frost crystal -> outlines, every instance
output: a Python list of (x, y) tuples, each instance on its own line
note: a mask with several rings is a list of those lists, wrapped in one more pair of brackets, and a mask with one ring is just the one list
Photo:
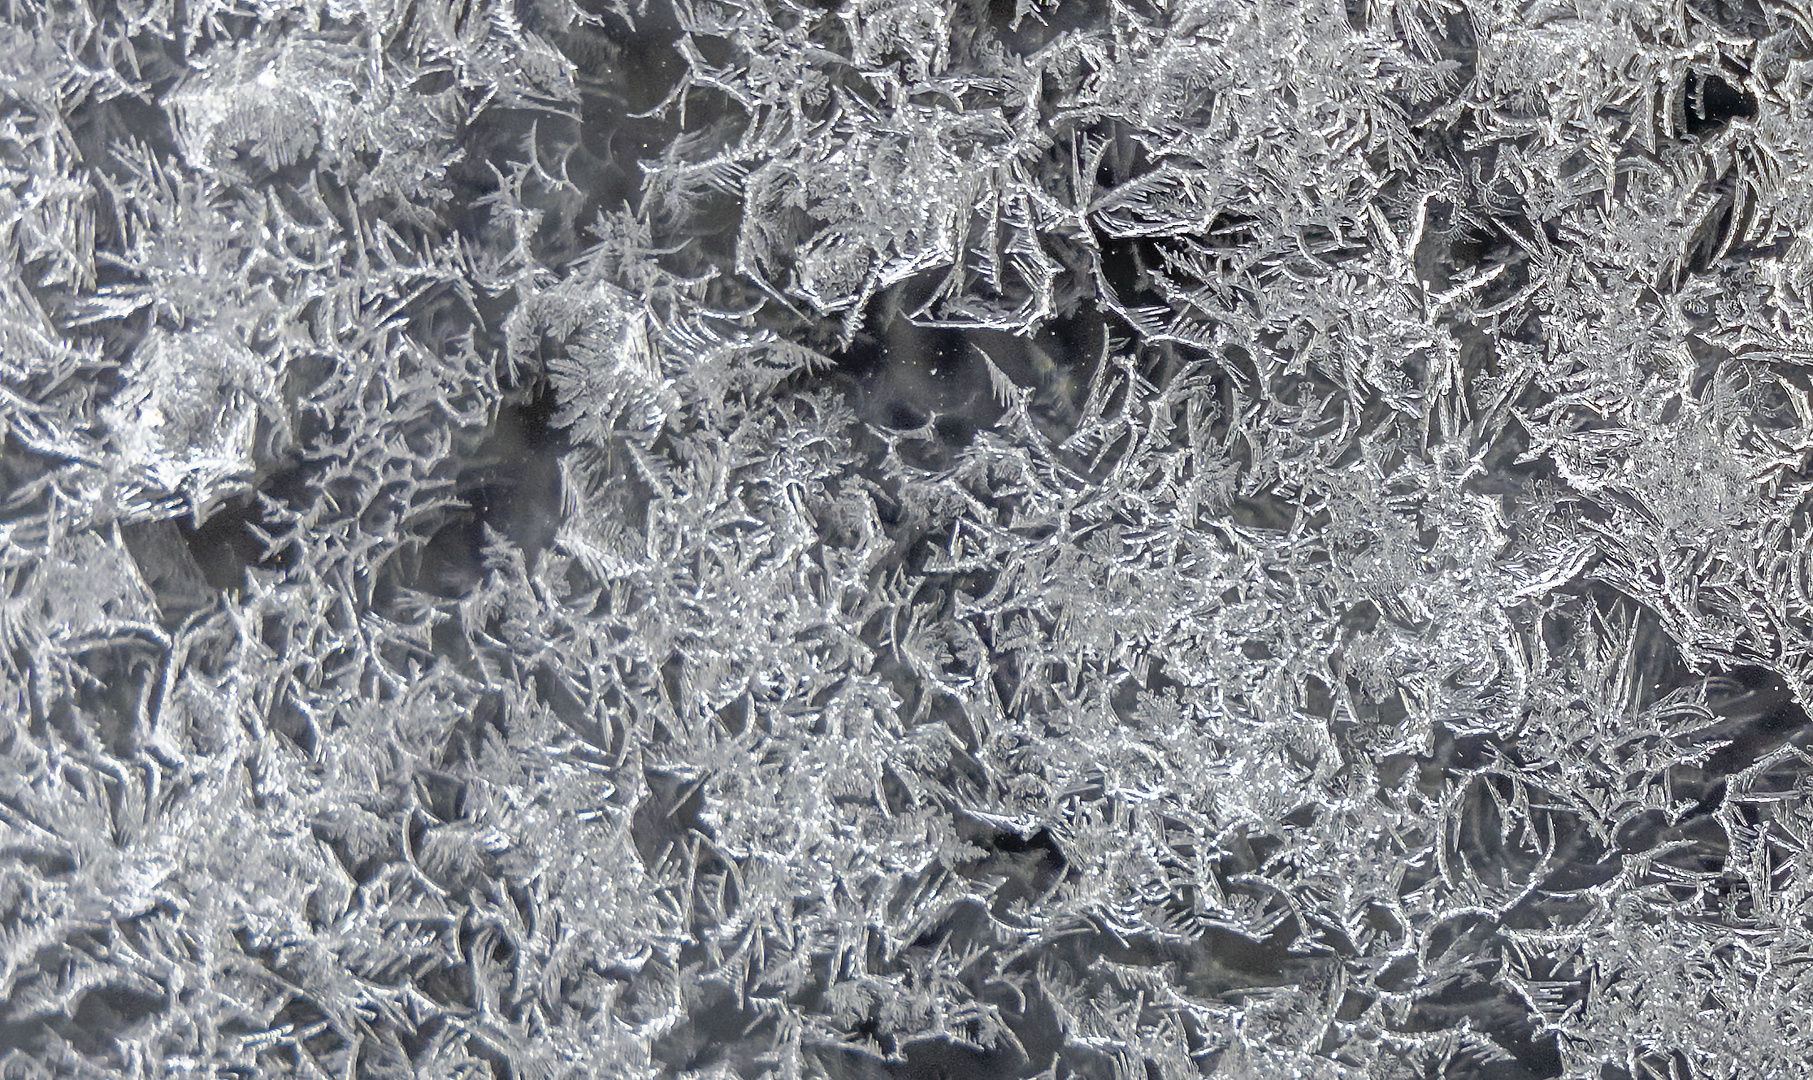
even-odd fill
[(1504, 4), (1491, 0), (218, 0), (14, 0), (0, 25), (0, 1077), (932, 1078), (1621, 1080), (1801, 1076), (1813, 1053), (1813, 98), (1813, 11), (1790, 0)]

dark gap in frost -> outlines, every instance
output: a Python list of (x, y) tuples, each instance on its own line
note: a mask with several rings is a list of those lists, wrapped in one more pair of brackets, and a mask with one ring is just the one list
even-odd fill
[(0, 1021), (0, 1053), (19, 1051), (23, 1053), (27, 1061), (42, 1060), (53, 1029), (50, 1022), (42, 1019), (30, 1019), (21, 1021)]
[[(1435, 37), (1435, 46), (1443, 61), (1455, 65), (1447, 74), (1448, 85), (1458, 88), (1468, 86), (1476, 76), (1478, 69), (1479, 37), (1470, 12), (1463, 9), (1450, 9), (1445, 15), (1439, 16), (1444, 32)], [(1469, 127), (1477, 119), (1469, 112), (1463, 112), (1458, 127)]]
[(245, 568), (266, 562), (264, 547), (250, 529), (263, 522), (263, 514), (255, 498), (242, 496), (218, 511), (197, 527), (187, 520), (180, 521), (178, 526), (191, 553), (212, 587), (223, 592), (243, 585)]
[(720, 981), (701, 980), (698, 985), (698, 997), (687, 1011), (687, 1018), (653, 1040), (650, 1055), (674, 1074), (715, 1071), (711, 1066), (720, 1065), (726, 1075), (750, 1075), (737, 1067), (750, 1064), (761, 1041), (750, 1036), (767, 1022), (763, 1014), (738, 1003), (736, 994)]
[(566, 432), (554, 424), (559, 402), (551, 385), (541, 380), (531, 383), (515, 402), (500, 407), (491, 429), (470, 459), (456, 486), (464, 505), (438, 529), (423, 548), (416, 579), (421, 587), (445, 596), (461, 595), (483, 578), (487, 528), (521, 550), (530, 566), (552, 541), (561, 515), (560, 459), (571, 446)]
[(893, 400), (886, 404), (880, 422), (883, 426), (898, 430), (911, 430), (920, 428), (924, 425), (929, 414), (919, 412), (910, 404), (903, 400)]
[(1100, 254), (1101, 279), (1111, 295), (1105, 299), (1118, 302), (1128, 309), (1167, 306), (1154, 281), (1153, 271), (1163, 265), (1157, 242), (1149, 238), (1113, 238), (1098, 229), (1096, 233), (1097, 248)]
[(1019, 1076), (1024, 1062), (1019, 1055), (1004, 1047), (982, 1050), (941, 1039), (908, 1042), (903, 1051), (904, 1062), (889, 1065), (887, 1073), (893, 1080), (997, 1080), (1001, 1078)]
[(537, 698), (544, 705), (563, 723), (577, 730), (585, 730), (590, 725), (585, 702), (581, 701), (546, 661), (536, 667), (533, 678)]
[[(552, 39), (579, 73), (578, 120), (561, 142), (568, 176), (581, 192), (570, 218), (576, 234), (583, 231), (603, 213), (615, 213), (625, 208), (644, 209), (644, 176), (639, 162), (656, 158), (673, 142), (679, 116), (646, 115), (669, 97), (687, 74), (687, 62), (677, 47), (682, 33), (673, 4), (646, 5), (633, 20), (619, 9), (592, 23), (576, 22)], [(686, 104), (687, 130), (696, 130), (700, 120), (709, 125), (731, 105), (720, 96), (704, 97), (689, 92)], [(656, 225), (657, 246), (670, 247), (667, 225), (683, 224), (657, 206), (648, 217)], [(719, 43), (701, 35), (693, 40), (707, 54)], [(583, 248), (584, 241), (577, 234), (569, 238), (573, 255)], [(734, 222), (727, 235), (735, 236)]]
[(982, 0), (977, 5), (983, 20), (996, 39), (1012, 53), (1022, 56), (1034, 54), (1064, 32), (1100, 25), (1107, 11), (1106, 0), (1063, 0), (1048, 6), (1033, 0)]
[(85, 992), (72, 1015), (67, 1036), (72, 1044), (86, 1054), (93, 1056), (107, 1055), (118, 1050), (118, 1038), (128, 1030), (161, 1011), (165, 1004), (163, 999), (119, 985), (103, 984)]
[(75, 689), (75, 699), (92, 719), (101, 745), (116, 758), (129, 759), (137, 750), (138, 727), (136, 705), (158, 676), (160, 665), (147, 650), (149, 643), (140, 638), (130, 643), (86, 650), (80, 654), (80, 665), (93, 682), (86, 682)]
[(824, 379), (843, 387), (859, 418), (869, 424), (899, 431), (916, 430), (935, 420), (933, 455), (940, 459), (966, 447), (976, 431), (993, 425), (1000, 416), (983, 352), (1005, 369), (1025, 368), (1013, 355), (1025, 352), (1024, 340), (997, 331), (948, 326), (925, 326), (909, 317), (924, 282), (911, 282), (886, 290), (874, 300), (865, 323), (844, 348), (829, 351), (834, 366)]
[(1446, 1075), (1453, 1080), (1556, 1080), (1564, 1074), (1558, 1035), (1551, 1033), (1537, 1034), (1535, 1023), (1527, 1017), (1520, 1017), (1497, 1026), (1485, 1025), (1484, 1034), (1511, 1056), (1511, 1060), (1468, 1062), (1456, 1061)]
[(1776, 21), (1758, 0), (1689, 0), (1685, 7), (1723, 30), (1742, 37), (1764, 38), (1774, 31)]
[(294, 465), (272, 474), (258, 491), (241, 494), (227, 501), (197, 527), (189, 517), (177, 518), (175, 527), (210, 587), (222, 592), (243, 588), (248, 568), (287, 573), (297, 565), (297, 552), (288, 545), (271, 550), (253, 529), (270, 529), (276, 525), (266, 517), (260, 494), (282, 502), (303, 496), (308, 490), (304, 469)]
[(1068, 863), (1054, 836), (1048, 830), (1042, 828), (1025, 837), (1009, 830), (980, 829), (965, 838), (984, 852), (977, 860), (964, 866), (965, 875), (978, 880), (1001, 880), (991, 899), (991, 907), (998, 916), (1016, 901), (1033, 902), (1050, 891), (1066, 872)]
[(1695, 800), (1692, 807), (1675, 826), (1686, 829), (1718, 812), (1726, 801), (1729, 777), (1746, 769), (1780, 747), (1792, 743), (1804, 748), (1813, 736), (1813, 724), (1784, 679), (1768, 669), (1744, 665), (1709, 678), (1709, 705), (1716, 719), (1701, 735), (1701, 740), (1720, 740), (1728, 744), (1714, 751), (1702, 767), (1678, 766), (1670, 772), (1677, 798)]
[(1721, 129), (1734, 119), (1754, 119), (1758, 114), (1758, 100), (1750, 91), (1734, 86), (1718, 74), (1706, 72), (1691, 72), (1688, 77), (1685, 89), (1685, 130), (1690, 136), (1703, 137)]
[(1103, 310), (1097, 303), (1085, 302), (1077, 305), (1074, 311), (1055, 316), (1042, 323), (1034, 339), (1044, 348), (1049, 358), (1061, 369), (1073, 371), (1090, 367), (1100, 359), (1109, 326)]
[(653, 868), (669, 848), (684, 841), (690, 834), (711, 835), (704, 818), (704, 787), (697, 782), (679, 775), (650, 770), (644, 773), (649, 791), (632, 815), (631, 836), (644, 865)]

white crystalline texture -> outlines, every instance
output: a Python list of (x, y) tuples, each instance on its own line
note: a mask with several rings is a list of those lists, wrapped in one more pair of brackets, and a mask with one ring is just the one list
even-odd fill
[(102, 410), (107, 426), (117, 433), (121, 461), (144, 469), (153, 485), (173, 490), (188, 485), (205, 489), (245, 480), (255, 470), (254, 443), (260, 397), (269, 403), (276, 388), (263, 360), (248, 350), (207, 332), (174, 333), (155, 327), (147, 333), (121, 374), (123, 385)]
[(419, 0), (412, 4), (18, 1), (0, 20), (0, 1077), (578, 1077), (1625, 1080), (1802, 1076), (1813, 1056), (1813, 118), (1813, 10), (1792, 0), (1506, 4), (1482, 0)]

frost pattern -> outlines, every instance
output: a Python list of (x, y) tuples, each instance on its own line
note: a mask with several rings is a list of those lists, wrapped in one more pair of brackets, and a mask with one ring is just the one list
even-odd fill
[(1813, 535), (1813, 11), (1791, 0), (1510, 4), (1487, 0), (646, 0), (17, 2), (0, 14), (0, 1069), (6, 1077), (968, 1077), (1675, 1080), (1799, 1075), (1813, 1056)]

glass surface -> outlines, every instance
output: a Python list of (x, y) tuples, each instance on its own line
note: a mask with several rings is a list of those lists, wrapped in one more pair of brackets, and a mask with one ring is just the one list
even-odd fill
[(0, 16), (0, 1077), (924, 1078), (1625, 1080), (1802, 1076), (1812, 1055), (1809, 522), (1813, 22), (1791, 3), (1324, 0), (258, 0), (15, 1)]

